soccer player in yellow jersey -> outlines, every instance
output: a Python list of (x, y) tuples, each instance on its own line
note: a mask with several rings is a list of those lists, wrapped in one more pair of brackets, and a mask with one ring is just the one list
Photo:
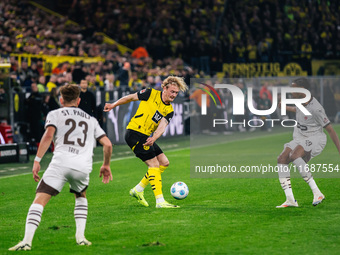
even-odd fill
[(108, 103), (105, 104), (104, 111), (107, 112), (120, 105), (139, 100), (141, 101), (136, 113), (128, 125), (125, 136), (125, 140), (137, 157), (141, 159), (148, 166), (148, 170), (140, 183), (130, 190), (130, 195), (136, 198), (141, 205), (148, 207), (149, 205), (144, 196), (144, 188), (150, 183), (156, 199), (156, 208), (178, 208), (179, 206), (173, 205), (164, 200), (162, 189), (161, 175), (169, 165), (169, 161), (159, 146), (155, 142), (164, 132), (166, 127), (169, 123), (174, 114), (173, 108), (171, 104), (180, 91), (186, 91), (188, 88), (183, 79), (176, 76), (169, 76), (162, 82), (162, 91), (158, 91), (150, 88), (145, 89), (133, 94), (128, 95), (121, 98), (112, 104)]

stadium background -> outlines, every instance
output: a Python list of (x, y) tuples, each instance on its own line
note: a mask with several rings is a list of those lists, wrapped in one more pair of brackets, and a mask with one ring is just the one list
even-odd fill
[[(102, 245), (117, 248), (119, 254), (138, 253), (168, 253), (181, 251), (180, 243), (186, 253), (268, 253), (277, 254), (287, 252), (296, 243), (298, 253), (327, 252), (334, 255), (339, 247), (334, 237), (339, 233), (338, 217), (338, 179), (322, 179), (321, 186), (329, 194), (328, 207), (320, 207), (319, 211), (313, 211), (306, 205), (310, 199), (304, 183), (300, 179), (295, 186), (307, 194), (298, 193), (302, 199), (302, 210), (287, 213), (294, 218), (291, 222), (286, 220), (284, 213), (267, 210), (281, 201), (281, 191), (277, 180), (193, 180), (189, 178), (189, 134), (196, 131), (192, 124), (200, 126), (195, 120), (198, 110), (195, 100), (189, 98), (198, 88), (191, 78), (217, 81), (222, 78), (245, 87), (253, 87), (259, 104), (261, 89), (266, 86), (286, 86), (296, 77), (306, 76), (312, 83), (312, 93), (323, 105), (333, 124), (339, 123), (340, 84), (340, 32), (339, 1), (296, 1), (292, 0), (278, 1), (267, 0), (247, 1), (210, 0), (194, 1), (102, 1), (98, 0), (70, 1), (17, 1), (3, 0), (0, 4), (1, 19), (0, 26), (0, 129), (2, 137), (0, 148), (13, 143), (28, 144), (26, 155), (23, 147), (9, 149), (10, 153), (0, 154), (11, 161), (31, 161), (27, 163), (2, 164), (0, 175), (2, 223), (3, 233), (23, 224), (26, 211), (31, 201), (35, 186), (28, 174), (37, 143), (31, 136), (29, 117), (32, 112), (27, 102), (31, 92), (31, 83), (38, 83), (41, 76), (45, 77), (38, 108), (48, 106), (47, 97), (54, 97), (46, 83), (53, 81), (57, 88), (66, 82), (78, 83), (82, 77), (89, 81), (89, 90), (96, 96), (97, 116), (114, 144), (123, 144), (124, 127), (137, 105), (133, 104), (122, 107), (116, 112), (100, 116), (104, 103), (147, 86), (159, 89), (161, 81), (170, 74), (183, 76), (190, 87), (189, 93), (179, 95), (175, 103), (176, 115), (166, 133), (169, 139), (161, 138), (160, 142), (169, 153), (174, 170), (166, 178), (165, 189), (180, 178), (188, 183), (191, 194), (181, 205), (187, 209), (182, 215), (170, 211), (163, 214), (179, 229), (185, 228), (192, 237), (184, 236), (185, 242), (176, 236), (176, 230), (162, 237), (158, 235), (167, 225), (159, 214), (150, 213), (163, 224), (150, 232), (146, 230), (146, 236), (125, 242), (134, 232), (134, 226), (128, 223), (124, 226), (112, 227), (123, 234), (123, 238), (107, 231), (109, 237), (121, 242), (97, 240)], [(251, 153), (253, 159), (270, 161), (273, 165), (283, 143), (292, 135), (277, 127), (270, 132), (233, 129), (227, 126), (215, 133), (207, 129), (207, 140), (227, 139), (231, 146), (228, 150), (237, 162), (254, 163), (245, 156)], [(122, 221), (129, 222), (129, 216), (143, 222), (148, 217), (129, 201), (121, 209), (117, 204), (125, 203), (126, 191), (135, 181), (131, 176), (141, 173), (131, 170), (137, 163), (125, 145), (117, 145), (114, 150), (112, 168), (128, 168), (130, 172), (116, 175), (117, 183), (100, 191), (91, 190), (94, 199), (108, 192), (98, 200), (93, 213), (100, 224), (105, 225), (100, 219), (101, 205), (111, 200), (109, 209), (118, 216), (122, 209), (126, 215)], [(232, 109), (230, 94), (221, 94), (225, 106), (217, 109), (211, 103), (211, 111), (220, 116), (229, 116)], [(337, 163), (337, 154), (330, 141), (325, 154), (317, 162)], [(56, 242), (61, 248), (63, 237), (70, 239), (73, 234), (68, 227), (72, 222), (64, 224), (62, 218), (53, 227), (66, 230)], [(9, 236), (2, 235), (4, 251), (16, 241), (20, 232), (16, 230)], [(80, 252), (72, 247), (71, 242), (65, 245), (66, 249), (58, 248), (55, 254), (71, 251), (75, 254)], [(23, 188), (28, 195), (11, 196), (6, 189), (14, 192)], [(41, 129), (47, 111), (33, 111), (39, 116)], [(301, 215), (308, 215), (320, 228), (313, 228)], [(320, 239), (325, 243), (314, 249), (312, 240)], [(95, 161), (101, 161), (100, 147), (95, 149)], [(98, 231), (89, 218), (89, 233)], [(109, 251), (95, 246), (91, 252), (104, 253)], [(199, 222), (206, 222), (208, 229), (195, 227)], [(257, 148), (266, 141), (268, 145), (275, 140), (278, 144)], [(55, 215), (46, 214), (46, 222), (53, 221)], [(21, 204), (18, 209), (22, 215), (16, 212), (16, 198)], [(48, 153), (44, 160), (45, 167), (52, 154)], [(92, 176), (94, 188), (102, 189)], [(52, 252), (46, 247), (38, 246), (38, 250)], [(250, 236), (249, 244), (243, 239), (244, 235)], [(254, 203), (260, 196), (267, 200)], [(128, 179), (129, 184), (121, 183), (121, 179)], [(93, 174), (97, 175), (98, 169), (95, 165)], [(66, 193), (58, 201), (70, 196)], [(111, 220), (120, 223), (119, 217)], [(275, 195), (267, 198), (267, 192)], [(44, 233), (52, 234), (44, 228)], [(57, 204), (50, 207), (58, 209)], [(253, 137), (253, 142), (246, 140)]]
[[(324, 106), (333, 121), (336, 117), (340, 95), (338, 81), (340, 69), (339, 54), (339, 18), (337, 1), (211, 1), (177, 1), (173, 2), (161, 1), (63, 1), (2, 1), (1, 8), (3, 15), (0, 33), (0, 49), (2, 66), (10, 65), (10, 68), (2, 68), (1, 84), (0, 119), (3, 125), (9, 124), (12, 129), (12, 134), (5, 134), (9, 126), (1, 128), (3, 137), (14, 135), (8, 142), (29, 142), (32, 154), (39, 139), (32, 137), (28, 118), (35, 114), (40, 115), (41, 129), (49, 107), (52, 86), (58, 87), (66, 82), (78, 83), (84, 77), (89, 83), (89, 89), (96, 95), (97, 112), (96, 115), (106, 131), (117, 130), (109, 136), (114, 143), (121, 143), (127, 116), (131, 116), (132, 107), (120, 109), (118, 123), (124, 124), (115, 128), (115, 117), (111, 114), (109, 119), (101, 114), (105, 101), (112, 101), (127, 93), (131, 93), (145, 87), (159, 88), (161, 81), (169, 74), (182, 75), (190, 85), (190, 78), (224, 78), (235, 84), (238, 78), (243, 78), (244, 87), (253, 87), (259, 92), (266, 81), (270, 83), (268, 87), (286, 84), (295, 76), (318, 76), (315, 81), (316, 96), (328, 104)], [(188, 97), (197, 89), (192, 83), (189, 92), (179, 96), (176, 123), (172, 123), (170, 136), (189, 133), (189, 118), (194, 113), (189, 111), (190, 103)], [(30, 109), (26, 99), (29, 97), (32, 83), (41, 84), (41, 104), (42, 110)], [(226, 105), (225, 113), (230, 111), (230, 106)], [(43, 82), (39, 81), (40, 76), (46, 77)], [(127, 62), (132, 67), (126, 68)]]

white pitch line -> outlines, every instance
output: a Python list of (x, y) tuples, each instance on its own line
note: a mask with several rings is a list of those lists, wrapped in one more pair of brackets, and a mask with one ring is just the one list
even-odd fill
[(29, 173), (23, 173), (14, 175), (4, 176), (0, 177), (0, 179), (3, 179), (13, 177), (24, 175), (32, 174), (32, 172), (27, 172)]

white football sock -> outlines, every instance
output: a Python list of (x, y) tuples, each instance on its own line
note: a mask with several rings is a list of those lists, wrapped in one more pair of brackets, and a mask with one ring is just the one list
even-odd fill
[(288, 164), (278, 164), (279, 172), (278, 170), (279, 179), (281, 186), (285, 193), (287, 200), (294, 202), (295, 200), (292, 190), (291, 185), (290, 174), (288, 166)]
[(41, 220), (41, 216), (44, 208), (42, 205), (38, 204), (32, 204), (29, 209), (26, 220), (25, 235), (23, 241), (28, 244), (31, 245), (35, 232), (38, 227)]
[(314, 195), (317, 195), (321, 193), (321, 192), (316, 184), (316, 183), (309, 169), (309, 167), (304, 160), (301, 157), (296, 159), (293, 162), (299, 170), (300, 174), (304, 180), (308, 183)]
[(88, 204), (87, 199), (83, 197), (80, 197), (75, 199), (75, 205), (74, 214), (76, 225), (76, 238), (77, 240), (85, 237), (84, 233), (85, 231), (86, 224), (88, 211)]
[(136, 191), (139, 192), (145, 191), (144, 190), (144, 188), (139, 184), (138, 183), (135, 187)]
[(165, 201), (164, 197), (162, 196), (164, 195), (158, 195), (156, 198), (156, 203), (161, 203)]

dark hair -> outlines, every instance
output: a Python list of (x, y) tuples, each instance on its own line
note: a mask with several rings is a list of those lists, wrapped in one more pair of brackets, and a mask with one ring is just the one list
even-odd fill
[(69, 103), (75, 100), (79, 97), (81, 91), (79, 86), (74, 84), (66, 84), (60, 88), (60, 92), (63, 99), (66, 103)]
[(293, 80), (292, 84), (293, 83), (294, 83), (298, 85), (300, 87), (302, 87), (308, 90), (310, 90), (310, 84), (308, 79), (304, 78), (300, 78)]

